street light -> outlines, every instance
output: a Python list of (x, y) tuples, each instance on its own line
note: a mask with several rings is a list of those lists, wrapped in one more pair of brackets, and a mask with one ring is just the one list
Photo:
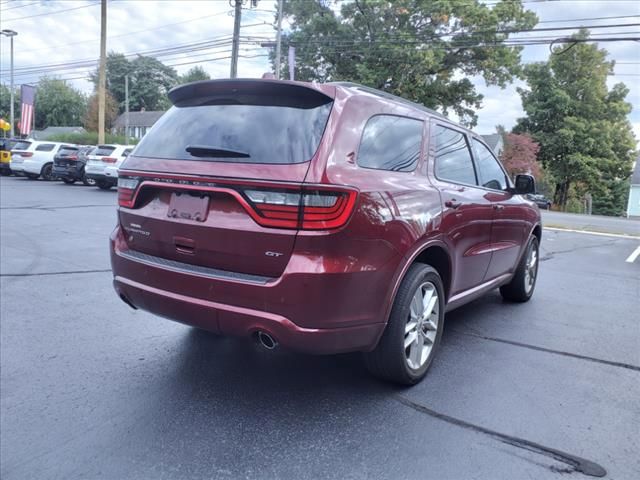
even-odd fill
[(15, 134), (14, 129), (14, 72), (13, 37), (17, 35), (17, 32), (7, 29), (3, 29), (0, 33), (5, 36), (10, 37), (10, 124), (10, 128), (11, 138), (13, 138)]

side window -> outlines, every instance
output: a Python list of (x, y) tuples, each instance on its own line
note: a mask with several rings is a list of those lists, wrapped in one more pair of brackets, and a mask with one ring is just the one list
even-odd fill
[(507, 179), (498, 161), (490, 150), (483, 144), (475, 139), (473, 141), (477, 158), (477, 162), (480, 180), (480, 184), (484, 187), (499, 190), (505, 190), (508, 185)]
[(438, 179), (458, 183), (473, 185), (477, 184), (475, 171), (471, 154), (464, 134), (437, 124), (433, 130), (433, 140), (435, 147), (435, 174)]
[(357, 164), (365, 168), (403, 172), (410, 172), (415, 170), (420, 156), (422, 140), (423, 121), (398, 116), (386, 115), (377, 115), (370, 118), (365, 125), (358, 153)]
[(40, 144), (42, 145), (38, 145), (35, 150), (38, 151), (40, 151), (49, 152), (53, 150), (55, 146), (55, 144)]

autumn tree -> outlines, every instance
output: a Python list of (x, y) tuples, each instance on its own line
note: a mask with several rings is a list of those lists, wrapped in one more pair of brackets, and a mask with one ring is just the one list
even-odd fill
[(296, 79), (311, 81), (351, 81), (387, 91), (433, 108), (455, 112), (465, 124), (474, 125), (477, 119), (475, 112), (481, 105), (482, 96), (469, 78), (480, 74), (488, 85), (504, 86), (520, 73), (520, 47), (509, 46), (504, 43), (513, 31), (532, 28), (537, 22), (535, 14), (524, 9), (520, 0), (500, 1), (490, 6), (475, 0), (456, 1), (382, 0), (356, 0), (343, 3), (339, 13), (335, 12), (329, 2), (320, 0), (286, 2), (284, 11), (291, 28), (283, 37), (284, 52), (288, 45), (295, 46), (297, 59), (295, 69)]
[(541, 176), (541, 171), (540, 166), (537, 160), (537, 155), (540, 148), (539, 144), (534, 141), (530, 135), (526, 134), (521, 134), (507, 133), (503, 135), (504, 143), (504, 149), (501, 156), (501, 160), (504, 166), (512, 177), (518, 174), (531, 174), (538, 180)]
[(618, 214), (624, 210), (628, 180), (634, 155), (635, 141), (627, 116), (631, 110), (631, 105), (625, 101), (629, 90), (622, 82), (608, 89), (607, 76), (613, 73), (614, 62), (607, 60), (607, 51), (587, 42), (588, 32), (584, 30), (574, 36), (576, 43), (569, 42), (555, 47), (549, 61), (527, 65), (524, 71), (528, 87), (519, 89), (526, 117), (519, 120), (514, 131), (521, 133), (529, 133), (540, 146), (539, 159), (556, 180), (554, 201), (564, 210), (572, 193), (579, 201), (587, 192), (593, 197), (593, 213), (606, 214)]
[[(89, 99), (86, 113), (83, 119), (83, 123), (84, 127), (87, 131), (94, 132), (98, 131), (98, 96), (95, 92)], [(111, 129), (118, 115), (118, 104), (111, 94), (107, 91), (105, 101), (106, 110), (105, 111), (105, 129)]]

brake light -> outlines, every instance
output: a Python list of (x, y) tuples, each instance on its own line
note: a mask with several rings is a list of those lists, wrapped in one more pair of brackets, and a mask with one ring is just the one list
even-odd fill
[(25, 157), (32, 157), (33, 155), (33, 153), (31, 152), (23, 152), (19, 154), (20, 156)]
[(102, 162), (107, 163), (116, 163), (117, 161), (117, 159), (113, 157), (102, 157)]
[(66, 158), (69, 160), (76, 161), (78, 160), (78, 157), (76, 156), (70, 156)]
[(334, 229), (344, 225), (349, 218), (354, 208), (357, 192), (353, 190), (337, 190), (313, 187), (304, 187), (299, 191), (246, 189), (242, 191), (256, 214), (252, 216), (256, 222), (263, 226), (270, 227), (312, 230)]
[(139, 180), (130, 178), (118, 178), (118, 200), (119, 206), (130, 208), (134, 207), (136, 189), (139, 183)]

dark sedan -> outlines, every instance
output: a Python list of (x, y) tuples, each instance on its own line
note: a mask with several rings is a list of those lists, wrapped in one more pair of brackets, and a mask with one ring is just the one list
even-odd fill
[(528, 194), (527, 198), (537, 204), (538, 207), (542, 209), (550, 210), (551, 208), (552, 202), (548, 198), (541, 194)]
[(95, 180), (86, 177), (85, 172), (85, 165), (87, 160), (87, 156), (92, 152), (95, 147), (86, 147), (68, 146), (60, 150), (54, 158), (53, 175), (60, 178), (65, 184), (72, 184), (78, 181), (82, 181), (85, 185), (90, 186), (95, 185)]

